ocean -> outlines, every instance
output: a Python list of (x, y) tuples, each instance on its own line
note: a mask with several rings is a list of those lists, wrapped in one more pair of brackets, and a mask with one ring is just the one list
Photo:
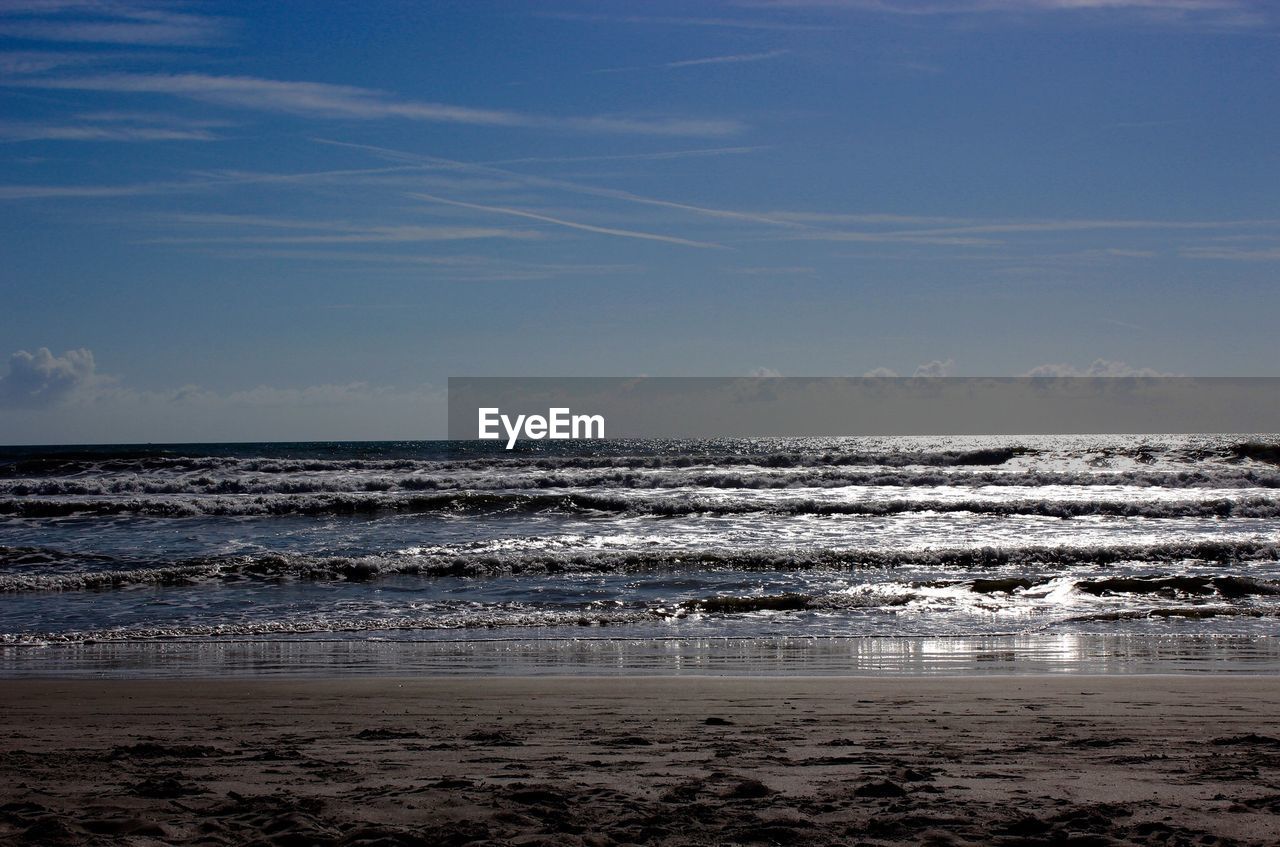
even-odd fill
[(0, 448), (0, 674), (87, 674), (402, 672), (720, 672), (739, 673), (1280, 670), (1280, 436), (1094, 436), (1072, 435), (523, 443), (514, 451), (493, 442), (351, 442)]

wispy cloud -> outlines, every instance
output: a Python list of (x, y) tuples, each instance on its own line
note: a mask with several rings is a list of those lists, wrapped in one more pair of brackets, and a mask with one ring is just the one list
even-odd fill
[(842, 9), (902, 16), (1021, 15), (1040, 13), (1116, 14), (1121, 13), (1136, 14), (1146, 20), (1170, 23), (1200, 23), (1217, 26), (1250, 27), (1268, 23), (1268, 7), (1265, 0), (745, 0), (743, 6), (773, 9)]
[(333, 170), (289, 173), (261, 173), (226, 171), (197, 173), (195, 178), (177, 181), (158, 181), (109, 185), (99, 184), (48, 184), (0, 185), (0, 200), (20, 200), (65, 198), (78, 199), (105, 198), (203, 192), (213, 189), (255, 185), (268, 185), (349, 184), (390, 174), (422, 170), (412, 165), (380, 168)]
[(1154, 258), (1158, 255), (1157, 251), (1127, 248), (1107, 248), (1102, 251), (1105, 256), (1133, 259), (1149, 259)]
[(837, 8), (864, 9), (910, 15), (924, 15), (1018, 11), (1081, 11), (1105, 9), (1160, 9), (1180, 11), (1196, 11), (1251, 8), (1250, 4), (1244, 0), (743, 0), (739, 5), (760, 8)]
[(1280, 248), (1262, 249), (1241, 249), (1225, 247), (1206, 247), (1204, 248), (1186, 248), (1180, 251), (1181, 256), (1192, 259), (1258, 262), (1280, 261)]
[(16, 50), (0, 52), (0, 73), (9, 74), (39, 74), (62, 68), (99, 64), (108, 60), (118, 61), (131, 57), (114, 52), (109, 54), (100, 52), (69, 52)]
[(736, 221), (758, 223), (787, 228), (804, 228), (804, 225), (763, 213), (716, 208), (656, 198), (622, 190), (591, 185), (567, 180), (533, 176), (491, 166), (361, 144), (322, 139), (312, 139), (319, 143), (364, 150), (393, 161), (414, 162), (427, 166), (514, 180), (533, 188), (545, 188), (637, 204), (682, 211), (697, 215)]
[(94, 184), (50, 184), (0, 185), (0, 200), (56, 199), (61, 198), (82, 199), (122, 197), (199, 192), (211, 189), (250, 185), (292, 185), (348, 183), (380, 175), (422, 170), (414, 165), (382, 168), (334, 170), (290, 173), (213, 172), (198, 174), (197, 178), (178, 181), (159, 181), (110, 185)]
[(723, 245), (646, 232), (597, 226), (558, 218), (525, 210), (465, 202), (423, 193), (410, 193), (409, 196), (432, 202), (480, 211), (515, 216), (549, 223), (567, 228), (612, 236), (661, 242), (696, 248), (727, 249)]
[(761, 52), (720, 55), (680, 60), (650, 65), (628, 66), (598, 69), (591, 72), (596, 74), (619, 73), (628, 71), (678, 69), (701, 66), (750, 63), (773, 60), (789, 55), (791, 51), (783, 49), (775, 49)]
[(748, 154), (770, 149), (766, 144), (754, 146), (722, 147), (643, 153), (603, 155), (568, 156), (539, 156), (492, 160), (475, 163), (481, 166), (491, 166), (517, 164), (613, 162), (620, 161), (660, 161), (690, 158)]
[(740, 121), (727, 119), (706, 119), (671, 117), (637, 118), (601, 116), (589, 117), (574, 117), (561, 119), (526, 116), (526, 127), (558, 128), (591, 132), (680, 137), (722, 137), (738, 134), (746, 128)]
[(399, 101), (381, 92), (354, 86), (309, 82), (285, 81), (243, 76), (221, 76), (198, 73), (176, 74), (148, 74), (114, 73), (79, 77), (40, 77), (3, 80), (4, 84), (11, 86), (63, 90), (77, 90), (122, 93), (149, 93), (179, 96), (233, 107), (333, 118), (382, 118), (393, 117), (500, 126), (518, 125), (523, 117), (513, 112), (477, 109), (440, 104)]
[(762, 52), (721, 55), (668, 62), (661, 67), (673, 69), (707, 65), (734, 64), (767, 61), (789, 55), (791, 51), (783, 49), (775, 49)]
[(336, 264), (362, 266), (366, 268), (398, 269), (413, 272), (424, 267), (432, 269), (431, 280), (442, 281), (472, 282), (544, 280), (571, 275), (589, 275), (595, 277), (637, 272), (642, 266), (625, 264), (523, 262), (496, 258), (485, 255), (444, 255), (364, 250), (231, 246), (212, 245), (201, 250), (201, 254), (222, 259), (254, 261), (269, 260), (276, 262), (283, 260), (330, 266)]
[(813, 229), (791, 236), (796, 239), (841, 242), (872, 243), (889, 243), (946, 246), (991, 246), (1001, 244), (998, 239), (928, 234), (924, 231), (919, 232), (907, 231), (879, 232), (875, 231), (834, 231)]
[[(1065, 219), (997, 220), (973, 217), (869, 212), (855, 213), (793, 210), (757, 211), (719, 208), (642, 195), (636, 193), (569, 180), (525, 174), (489, 164), (473, 163), (369, 145), (314, 138), (317, 143), (367, 151), (385, 159), (494, 179), (504, 179), (529, 188), (553, 190), (688, 213), (696, 216), (783, 229), (787, 239), (870, 244), (893, 244), (936, 247), (991, 247), (1005, 244), (1011, 238), (1041, 235), (1056, 236), (1084, 233), (1205, 231), (1210, 232), (1273, 231), (1280, 228), (1280, 219), (1189, 220), (1127, 219)], [(1155, 251), (1127, 247), (1104, 247), (1089, 254), (1095, 257), (1128, 258), (1152, 258)]]
[(115, 185), (8, 185), (0, 186), (0, 200), (56, 199), (61, 198), (81, 199), (122, 197), (179, 192), (208, 186), (208, 182), (152, 182)]
[(380, 180), (392, 175), (422, 171), (420, 166), (404, 165), (378, 168), (333, 169), (318, 171), (282, 172), (262, 172), (231, 170), (200, 172), (206, 181), (198, 184), (203, 185), (268, 184), (352, 184), (372, 180)]
[[(793, 236), (801, 239), (849, 242), (938, 244), (943, 245), (991, 245), (1004, 242), (990, 236), (1137, 231), (1206, 231), (1280, 227), (1280, 219), (1198, 220), (1187, 221), (1144, 219), (1084, 219), (977, 222), (969, 219), (960, 225), (944, 226), (897, 227), (885, 230), (846, 230), (812, 229)], [(1149, 251), (1118, 248), (1106, 251), (1109, 255), (1133, 258), (1149, 258), (1153, 254)], [(887, 218), (886, 223), (909, 223), (911, 218)], [(917, 221), (922, 222), (938, 219), (921, 217)]]
[(211, 141), (219, 138), (209, 128), (225, 123), (212, 121), (196, 121), (149, 113), (100, 111), (75, 115), (69, 120), (49, 121), (0, 122), (0, 141), (66, 140), (77, 141)]
[(845, 225), (869, 224), (874, 225), (891, 225), (895, 224), (908, 225), (962, 225), (974, 223), (974, 219), (931, 215), (911, 215), (895, 213), (851, 213), (816, 211), (771, 210), (763, 213), (770, 218), (800, 224)]
[[(205, 223), (238, 224), (251, 232), (228, 235), (204, 235), (148, 238), (144, 243), (189, 244), (278, 244), (282, 245), (392, 243), (408, 243), (492, 239), (537, 240), (545, 237), (537, 230), (483, 227), (397, 225), (373, 226), (327, 221), (276, 220), (243, 216), (204, 216)], [(260, 229), (289, 230), (291, 234), (262, 234)], [(200, 220), (197, 216), (186, 221)]]
[(28, 88), (177, 96), (223, 106), (319, 118), (371, 120), (394, 119), (512, 128), (555, 129), (588, 132), (662, 136), (728, 136), (744, 128), (738, 121), (704, 118), (615, 116), (610, 115), (557, 117), (402, 99), (386, 92), (356, 86), (300, 81), (288, 81), (246, 76), (222, 76), (199, 73), (167, 74), (112, 73), (81, 76), (11, 76), (0, 80), (0, 85)]
[(1059, 232), (1074, 232), (1092, 230), (1207, 230), (1247, 227), (1280, 227), (1280, 219), (1204, 220), (1183, 221), (1150, 219), (1066, 219), (999, 222), (993, 222), (916, 231), (917, 234), (981, 234)]
[(652, 26), (667, 26), (793, 32), (830, 30), (833, 26), (822, 24), (754, 18), (655, 16), (615, 15), (584, 13), (542, 12), (537, 15), (541, 17), (569, 22), (626, 24)]
[(362, 250), (329, 249), (213, 244), (201, 250), (202, 254), (223, 258), (253, 260), (266, 259), (275, 260), (284, 259), (325, 263), (333, 262), (422, 266), (453, 269), (460, 272), (479, 269), (489, 270), (495, 261), (485, 256), (463, 255), (443, 255), (397, 252), (379, 252)]
[(732, 273), (750, 276), (806, 276), (816, 274), (817, 270), (812, 266), (745, 266), (726, 269)]
[(231, 22), (225, 19), (178, 10), (175, 4), (166, 5), (142, 2), (116, 2), (108, 0), (15, 0), (0, 4), (0, 36), (35, 41), (124, 45), (179, 46), (196, 46), (212, 44), (224, 40), (232, 28)]
[(745, 63), (745, 61), (767, 61), (773, 59), (780, 59), (784, 56), (790, 55), (791, 50), (766, 50), (762, 52), (738, 52), (734, 54), (719, 56), (704, 56), (700, 59), (683, 59), (679, 61), (671, 61), (661, 66), (665, 68), (693, 68), (699, 65), (733, 65)]

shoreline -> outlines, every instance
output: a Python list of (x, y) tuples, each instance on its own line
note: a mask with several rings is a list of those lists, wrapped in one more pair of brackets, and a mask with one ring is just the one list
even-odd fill
[(580, 845), (767, 843), (840, 844), (1274, 844), (1280, 836), (1280, 677), (1252, 676), (712, 677), (595, 677), (553, 676), (176, 680), (12, 680), (0, 689), (7, 730), (0, 739), (1, 843), (91, 844), (110, 834), (172, 843), (463, 844), (503, 843)]
[(282, 678), (455, 676), (460, 677), (578, 676), (651, 677), (667, 676), (928, 678), (941, 676), (1137, 674), (1280, 675), (1280, 638), (1253, 635), (1129, 634), (1072, 634), (913, 636), (677, 636), (661, 638), (627, 636), (504, 636), (477, 639), (474, 633), (458, 632), (453, 637), (428, 640), (345, 638), (228, 639), (0, 645), (0, 679), (47, 678)]

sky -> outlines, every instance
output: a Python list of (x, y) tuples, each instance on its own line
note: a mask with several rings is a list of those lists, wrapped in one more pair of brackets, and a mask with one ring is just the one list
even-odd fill
[(1263, 0), (749, 0), (737, 2), (254, 2), (114, 0), (0, 0), (0, 443), (440, 438), (448, 376), (598, 376), (1146, 374), (1280, 376), (1280, 228), (1280, 7)]

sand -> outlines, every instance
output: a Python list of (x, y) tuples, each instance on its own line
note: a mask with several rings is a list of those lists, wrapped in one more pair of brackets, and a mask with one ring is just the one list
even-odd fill
[(1280, 678), (1198, 676), (933, 678), (460, 678), (285, 680), (4, 681), (0, 686), (0, 843), (33, 844), (523, 845), (692, 844), (1052, 844), (1269, 845), (1280, 843)]

